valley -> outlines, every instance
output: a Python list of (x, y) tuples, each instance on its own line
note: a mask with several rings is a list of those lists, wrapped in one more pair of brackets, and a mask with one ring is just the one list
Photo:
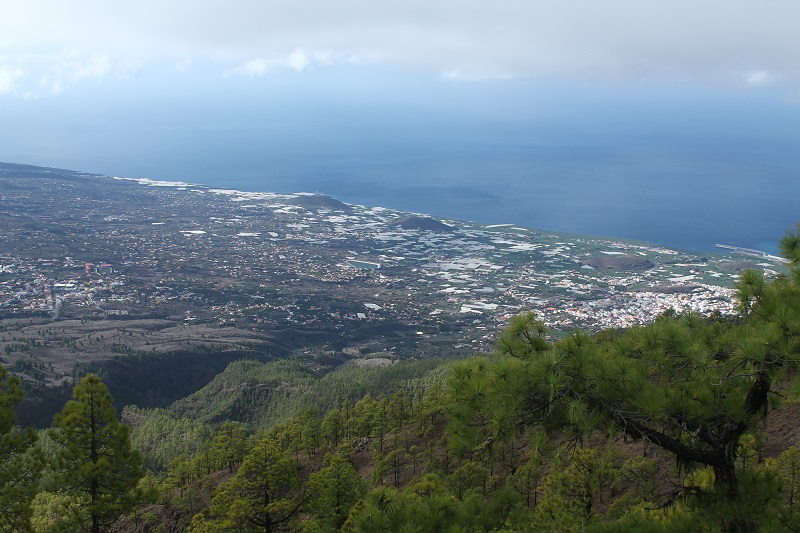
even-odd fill
[[(647, 323), (667, 310), (730, 314), (734, 308), (732, 285), (741, 269), (752, 266), (773, 274), (785, 268), (779, 260), (731, 253), (703, 256), (647, 243), (554, 233), (504, 224), (484, 225), (374, 207), (351, 205), (317, 194), (279, 194), (218, 189), (186, 183), (114, 178), (56, 169), (0, 163), (0, 318), (0, 362), (28, 383), (30, 401), (44, 402), (88, 370), (105, 374), (120, 405), (165, 406), (201, 387), (235, 359), (249, 358), (264, 361), (294, 358), (321, 374), (348, 361), (363, 362), (463, 356), (492, 350), (496, 335), (513, 315), (532, 309), (556, 337), (577, 328), (595, 331)], [(175, 387), (146, 387), (134, 377), (149, 374), (155, 369), (177, 380)], [(114, 387), (127, 379), (124, 389)]]

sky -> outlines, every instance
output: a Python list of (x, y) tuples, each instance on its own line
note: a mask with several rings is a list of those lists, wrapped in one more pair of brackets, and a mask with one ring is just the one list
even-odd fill
[(605, 168), (605, 175), (625, 174), (648, 164), (687, 166), (737, 162), (754, 173), (775, 167), (786, 181), (799, 162), (785, 154), (800, 152), (800, 3), (795, 0), (405, 0), (191, 0), (24, 0), (0, 0), (0, 161), (47, 165), (118, 175), (171, 179), (253, 188), (257, 178), (262, 189), (287, 191), (311, 188), (369, 203), (370, 176), (404, 180), (403, 172), (452, 185), (480, 179), (503, 181), (527, 165), (543, 163), (529, 154), (548, 149), (585, 162), (581, 169)]
[(3, 0), (0, 24), (0, 92), (6, 96), (32, 98), (63, 93), (107, 78), (126, 79), (144, 75), (156, 65), (167, 65), (176, 72), (199, 71), (207, 67), (220, 76), (249, 78), (349, 65), (384, 65), (394, 69), (418, 69), (449, 80), (526, 79), (574, 79), (601, 83), (684, 82), (708, 84), (718, 88), (779, 87), (797, 95), (800, 66), (800, 32), (796, 32), (800, 6), (795, 0), (675, 0), (668, 2), (641, 0), (501, 0), (492, 2), (481, 0), (341, 0), (333, 3), (316, 0), (203, 0), (183, 1), (145, 0), (108, 2), (100, 0)]

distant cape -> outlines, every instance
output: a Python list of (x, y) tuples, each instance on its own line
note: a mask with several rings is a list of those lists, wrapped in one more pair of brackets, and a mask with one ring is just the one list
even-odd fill
[(343, 211), (351, 211), (350, 206), (332, 197), (318, 194), (300, 194), (292, 198), (287, 200), (283, 203), (314, 210), (319, 209), (325, 209)]
[(455, 231), (453, 227), (429, 217), (414, 216), (410, 216), (397, 219), (389, 223), (389, 226), (398, 227), (409, 230), (424, 230), (436, 232), (450, 232)]

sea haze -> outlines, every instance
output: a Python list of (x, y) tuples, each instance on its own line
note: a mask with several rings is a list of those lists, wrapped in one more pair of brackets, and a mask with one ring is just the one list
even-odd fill
[[(673, 87), (668, 90), (607, 91), (517, 84), (457, 84), (403, 79), (379, 99), (373, 95), (387, 86), (369, 86), (367, 77), (354, 95), (334, 79), (316, 80), (327, 89), (323, 97), (308, 82), (274, 81), (260, 87), (244, 86), (238, 99), (217, 102), (214, 87), (203, 87), (171, 100), (147, 93), (123, 105), (103, 93), (56, 107), (19, 101), (1, 110), (18, 126), (0, 131), (0, 160), (68, 168), (112, 175), (183, 181), (244, 190), (283, 192), (311, 191), (330, 195), (347, 202), (395, 208), (491, 224), (507, 223), (566, 232), (646, 240), (690, 250), (711, 251), (717, 242), (775, 252), (778, 239), (800, 219), (797, 201), (800, 196), (800, 112), (763, 94), (733, 93), (721, 96)], [(428, 100), (416, 101), (414, 94), (425, 94)], [(296, 101), (284, 95), (303, 93)]]

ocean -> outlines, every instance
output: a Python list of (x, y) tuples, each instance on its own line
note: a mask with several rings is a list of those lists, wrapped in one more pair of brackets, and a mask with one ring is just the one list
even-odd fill
[(395, 208), (439, 217), (476, 221), (487, 224), (505, 223), (562, 232), (642, 240), (698, 252), (715, 251), (715, 243), (748, 247), (776, 254), (778, 239), (800, 220), (800, 178), (795, 153), (787, 156), (765, 153), (762, 158), (713, 153), (671, 154), (641, 146), (623, 150), (607, 147), (558, 144), (529, 146), (488, 145), (423, 147), (400, 154), (382, 147), (341, 147), (333, 153), (293, 153), (285, 147), (278, 156), (221, 158), (212, 165), (186, 165), (186, 159), (172, 170), (164, 168), (148, 177), (183, 180), (207, 185), (253, 191), (324, 193), (349, 203)]
[(275, 106), (257, 110), (247, 107), (199, 112), (194, 102), (170, 111), (115, 107), (63, 115), (34, 107), (37, 102), (20, 102), (6, 110), (17, 126), (0, 130), (0, 160), (130, 177), (186, 181), (205, 185), (254, 191), (323, 193), (351, 203), (386, 207), (489, 224), (510, 224), (562, 232), (642, 240), (697, 252), (713, 252), (717, 243), (777, 252), (777, 240), (800, 220), (800, 112), (795, 108), (765, 104), (733, 112), (730, 102), (717, 110), (711, 100), (695, 107), (650, 108), (645, 115), (629, 105), (591, 107), (587, 104), (571, 116), (517, 119), (512, 109), (506, 117), (490, 118), (381, 108), (374, 116), (360, 108)]

